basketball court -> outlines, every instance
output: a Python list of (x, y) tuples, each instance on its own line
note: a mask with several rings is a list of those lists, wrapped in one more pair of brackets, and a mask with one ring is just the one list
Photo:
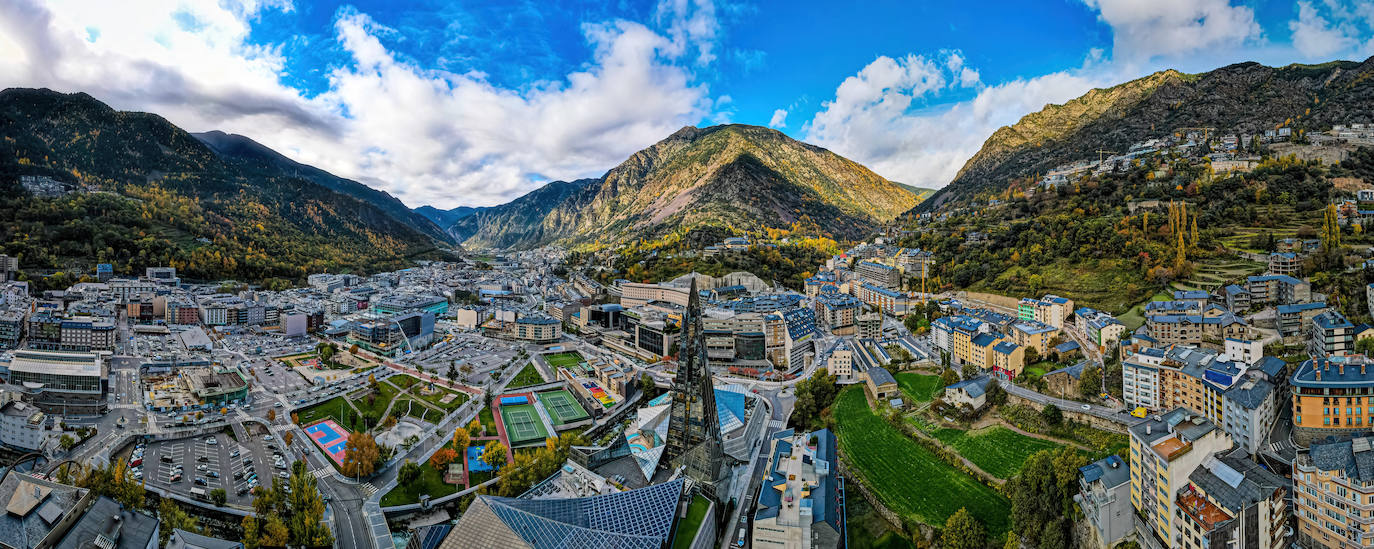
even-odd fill
[(344, 458), (349, 432), (330, 419), (325, 419), (306, 427), (305, 432), (336, 464), (342, 465)]

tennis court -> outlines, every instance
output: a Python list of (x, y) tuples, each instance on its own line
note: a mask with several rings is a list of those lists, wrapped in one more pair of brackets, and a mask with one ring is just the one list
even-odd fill
[(567, 390), (563, 389), (558, 391), (542, 392), (536, 395), (556, 426), (578, 421), (588, 418), (588, 413), (575, 400)]
[(349, 432), (330, 419), (326, 419), (306, 427), (305, 430), (308, 436), (337, 464), (342, 465), (344, 458)]
[(541, 442), (549, 436), (533, 404), (520, 404), (518, 405), (501, 405), (500, 410), (508, 439), (513, 447), (532, 442)]

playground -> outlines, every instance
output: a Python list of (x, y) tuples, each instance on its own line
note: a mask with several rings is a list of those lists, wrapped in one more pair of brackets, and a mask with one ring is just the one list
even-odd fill
[(344, 458), (349, 432), (330, 419), (326, 419), (306, 427), (305, 431), (315, 444), (338, 465), (342, 465)]
[(565, 388), (556, 391), (542, 392), (536, 395), (541, 404), (550, 417), (555, 427), (587, 419), (589, 415)]

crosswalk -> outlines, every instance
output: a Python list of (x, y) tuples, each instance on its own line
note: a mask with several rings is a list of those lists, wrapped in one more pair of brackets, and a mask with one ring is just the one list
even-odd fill
[(1278, 453), (1295, 449), (1295, 447), (1291, 441), (1285, 441), (1270, 442), (1268, 446), (1271, 452)]
[(333, 475), (333, 469), (327, 465), (311, 471), (310, 470), (311, 475), (318, 479), (322, 479), (328, 476)]
[(379, 489), (369, 482), (365, 482), (360, 487), (364, 494), (364, 498), (369, 498), (377, 492)]

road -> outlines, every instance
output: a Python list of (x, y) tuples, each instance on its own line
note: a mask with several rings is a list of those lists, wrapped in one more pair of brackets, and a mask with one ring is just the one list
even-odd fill
[(1041, 405), (1051, 403), (1062, 410), (1088, 414), (1128, 426), (1133, 425), (1142, 420), (1131, 415), (1123, 410), (1117, 410), (1102, 406), (1086, 404), (1079, 402), (1052, 397), (1013, 384), (1007, 381), (998, 379), (998, 381), (1009, 394), (1023, 398)]

